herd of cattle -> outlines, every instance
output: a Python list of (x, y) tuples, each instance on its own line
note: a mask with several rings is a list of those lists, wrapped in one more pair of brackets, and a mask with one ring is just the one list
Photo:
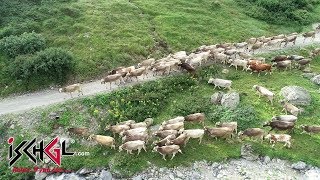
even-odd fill
[[(142, 149), (147, 152), (146, 144), (152, 139), (154, 140), (152, 144), (154, 146), (152, 152), (157, 152), (161, 154), (164, 160), (166, 155), (172, 155), (171, 160), (178, 152), (182, 153), (181, 148), (186, 146), (189, 139), (199, 139), (199, 144), (200, 144), (205, 134), (216, 139), (221, 138), (225, 139), (230, 138), (237, 138), (242, 139), (246, 137), (258, 139), (262, 141), (266, 139), (274, 146), (276, 142), (285, 142), (284, 146), (291, 147), (291, 136), (288, 134), (269, 134), (274, 128), (281, 131), (286, 130), (292, 131), (298, 118), (293, 115), (281, 115), (272, 117), (271, 121), (265, 123), (262, 127), (270, 126), (271, 128), (267, 134), (262, 128), (250, 128), (243, 131), (237, 132), (238, 126), (237, 122), (217, 122), (215, 127), (204, 126), (205, 118), (205, 113), (196, 113), (185, 116), (186, 117), (181, 116), (162, 122), (157, 130), (150, 131), (149, 127), (153, 124), (153, 119), (148, 117), (145, 121), (136, 123), (134, 120), (130, 120), (118, 123), (118, 124), (106, 127), (105, 130), (112, 132), (114, 137), (102, 135), (97, 135), (91, 134), (88, 139), (95, 141), (99, 144), (116, 149), (116, 137), (118, 134), (121, 139), (122, 143), (119, 147), (119, 152), (126, 150), (128, 154), (133, 154), (132, 151), (137, 150), (139, 155)], [(88, 128), (69, 128), (68, 131), (73, 134), (84, 136), (88, 136), (89, 132)], [(320, 126), (302, 126), (301, 127), (306, 133), (320, 133)], [(204, 128), (194, 129), (184, 129), (185, 122), (196, 123), (201, 123)]]
[[(122, 138), (122, 143), (119, 147), (119, 151), (125, 150), (131, 154), (133, 150), (138, 150), (138, 155), (142, 149), (146, 151), (146, 144), (156, 136), (160, 139), (153, 142), (154, 147), (153, 151), (158, 152), (162, 155), (164, 160), (166, 155), (172, 155), (172, 159), (178, 152), (182, 153), (181, 147), (186, 145), (190, 138), (198, 138), (200, 143), (205, 133), (214, 138), (238, 138), (243, 139), (244, 137), (266, 139), (274, 146), (276, 142), (285, 142), (284, 146), (291, 147), (291, 136), (288, 134), (269, 134), (274, 129), (282, 131), (287, 130), (291, 132), (294, 128), (299, 115), (303, 110), (288, 102), (282, 101), (283, 111), (285, 111), (286, 115), (274, 116), (270, 121), (265, 123), (263, 127), (270, 126), (271, 130), (267, 133), (261, 128), (250, 128), (238, 133), (237, 131), (238, 127), (237, 122), (226, 122), (222, 123), (218, 122), (215, 127), (210, 127), (204, 126), (205, 118), (205, 113), (199, 113), (191, 114), (185, 117), (181, 116), (165, 121), (160, 125), (159, 129), (151, 134), (148, 129), (153, 123), (153, 119), (149, 118), (142, 122), (136, 123), (133, 119), (107, 127), (104, 129), (113, 132), (114, 137), (102, 135), (90, 135), (89, 139), (97, 142), (97, 143), (115, 148), (115, 137), (117, 133)], [(294, 67), (301, 69), (310, 63), (313, 57), (320, 55), (320, 48), (314, 49), (308, 58), (297, 55), (280, 55), (275, 57), (271, 60), (271, 64), (266, 63), (265, 58), (257, 57), (253, 57), (251, 54), (265, 46), (269, 48), (277, 46), (286, 46), (290, 43), (294, 44), (299, 34), (293, 33), (288, 35), (280, 35), (269, 37), (250, 38), (246, 42), (236, 43), (226, 43), (207, 46), (201, 46), (196, 50), (188, 55), (185, 51), (177, 52), (159, 60), (151, 59), (144, 60), (135, 66), (125, 67), (119, 67), (109, 72), (107, 76), (101, 80), (101, 84), (109, 83), (111, 88), (111, 83), (119, 80), (119, 85), (135, 78), (137, 82), (139, 77), (143, 78), (149, 74), (169, 74), (176, 71), (186, 70), (190, 74), (195, 75), (197, 67), (207, 63), (215, 63), (228, 64), (238, 69), (239, 65), (243, 70), (259, 73), (264, 71), (271, 74), (273, 66), (279, 69), (290, 69)], [(273, 104), (274, 93), (264, 87), (257, 85), (253, 85), (253, 89), (258, 92), (259, 96), (264, 96)], [(231, 89), (232, 81), (223, 79), (214, 78), (210, 78), (208, 82), (216, 87)], [(77, 91), (82, 93), (80, 84), (75, 84), (59, 89), (60, 92), (70, 93)], [(204, 127), (200, 129), (184, 129), (184, 122), (201, 122)], [(307, 133), (320, 133), (320, 126), (309, 126), (305, 125), (300, 127)], [(69, 132), (80, 135), (88, 135), (88, 128), (69, 128)], [(309, 38), (315, 39), (316, 31), (312, 31), (302, 34), (305, 39)], [(288, 112), (292, 115), (287, 114)]]
[[(184, 70), (195, 76), (197, 67), (207, 63), (213, 64), (216, 63), (229, 64), (237, 69), (240, 66), (244, 70), (250, 70), (252, 75), (253, 72), (257, 72), (259, 77), (261, 71), (262, 72), (271, 73), (274, 66), (278, 69), (286, 69), (296, 67), (300, 69), (311, 63), (311, 58), (320, 55), (320, 47), (313, 50), (308, 58), (297, 55), (281, 55), (274, 57), (270, 64), (266, 63), (265, 58), (259, 57), (253, 57), (252, 54), (256, 51), (265, 47), (268, 48), (286, 46), (292, 42), (294, 45), (299, 33), (293, 33), (288, 35), (281, 34), (276, 36), (268, 37), (263, 36), (256, 38), (251, 38), (244, 42), (236, 43), (224, 43), (212, 45), (204, 45), (199, 47), (192, 53), (188, 54), (184, 51), (181, 51), (171, 54), (164, 58), (156, 60), (153, 58), (145, 60), (134, 66), (124, 67), (119, 67), (112, 70), (101, 80), (101, 84), (109, 83), (110, 90), (112, 82), (119, 82), (118, 85), (123, 84), (127, 81), (133, 81), (133, 79), (139, 80), (139, 77), (143, 78), (149, 74), (156, 75), (162, 75)], [(79, 95), (82, 93), (81, 84), (74, 84), (59, 89), (59, 92), (64, 92), (68, 93), (72, 96), (72, 92), (78, 91)], [(316, 33), (320, 29), (301, 34), (305, 39), (310, 38), (315, 39)]]

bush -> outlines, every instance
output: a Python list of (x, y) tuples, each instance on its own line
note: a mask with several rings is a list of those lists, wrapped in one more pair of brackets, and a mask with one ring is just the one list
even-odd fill
[(18, 79), (28, 80), (35, 76), (39, 76), (49, 80), (59, 82), (63, 82), (68, 74), (71, 73), (74, 67), (74, 61), (72, 55), (66, 51), (59, 48), (49, 48), (39, 52), (33, 56), (20, 56), (16, 57), (14, 62), (10, 64), (9, 69), (9, 73)]
[(90, 113), (94, 115), (94, 111), (98, 108), (103, 109), (108, 109), (106, 115), (102, 115), (102, 126), (100, 127), (105, 127), (106, 124), (113, 124), (117, 122), (125, 120), (132, 119), (136, 120), (137, 122), (142, 121), (146, 118), (151, 117), (156, 117), (166, 105), (170, 102), (170, 96), (177, 92), (182, 92), (188, 90), (191, 86), (195, 85), (195, 80), (183, 75), (182, 76), (170, 77), (166, 79), (159, 81), (150, 82), (146, 84), (138, 85), (134, 86), (134, 88), (124, 89), (108, 94), (101, 95), (97, 96), (93, 99), (89, 98), (84, 99), (83, 103), (90, 109)]
[(53, 77), (53, 78), (58, 80), (58, 82), (63, 82), (64, 78), (73, 71), (74, 65), (74, 59), (72, 55), (68, 52), (62, 49), (58, 48), (49, 48), (44, 50), (37, 53), (34, 62), (34, 73), (39, 75), (43, 75), (49, 77)]
[(237, 0), (238, 3), (246, 9), (246, 13), (250, 16), (266, 21), (272, 24), (279, 24), (279, 25), (296, 23), (304, 25), (309, 24), (318, 20), (312, 13), (315, 9), (315, 5), (319, 4), (319, 0), (287, 0), (283, 1), (275, 0)]
[(44, 49), (46, 43), (44, 37), (41, 35), (33, 32), (31, 33), (24, 33), (19, 36), (14, 36), (12, 35), (8, 37), (6, 37), (0, 40), (0, 51), (1, 51), (10, 57), (15, 57), (19, 55), (27, 54), (31, 54), (43, 49)]
[(255, 109), (251, 106), (240, 106), (237, 108), (233, 110), (225, 108), (221, 106), (217, 106), (217, 107), (212, 114), (211, 112), (208, 116), (208, 119), (215, 123), (216, 122), (220, 121), (221, 122), (226, 122), (237, 121), (238, 123), (238, 129), (243, 130), (248, 129), (246, 128), (258, 127), (260, 126), (259, 122)]
[(79, 17), (81, 15), (81, 11), (77, 9), (70, 7), (63, 7), (59, 10), (61, 10), (61, 12), (68, 16), (75, 18)]
[(29, 56), (24, 55), (16, 57), (14, 61), (10, 63), (9, 67), (8, 65), (8, 70), (7, 70), (10, 76), (17, 78), (15, 79), (29, 80), (29, 79), (33, 74), (33, 70), (34, 58), (33, 56)]
[(34, 21), (25, 21), (27, 22), (17, 24), (15, 25), (11, 25), (7, 26), (0, 30), (0, 39), (6, 37), (13, 35), (20, 35), (24, 33), (25, 32), (40, 32), (40, 27), (38, 23)]
[[(211, 110), (212, 105), (210, 101), (210, 98), (206, 97), (190, 95), (183, 103), (176, 106), (173, 112), (176, 115), (180, 115), (184, 116), (195, 113), (199, 113), (199, 112), (203, 113), (208, 114)], [(194, 94), (196, 94), (195, 92)]]

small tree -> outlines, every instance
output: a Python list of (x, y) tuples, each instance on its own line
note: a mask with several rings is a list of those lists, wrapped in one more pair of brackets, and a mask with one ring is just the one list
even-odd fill
[(45, 40), (43, 36), (34, 32), (30, 33), (24, 33), (18, 36), (14, 36), (12, 35), (8, 37), (6, 37), (0, 40), (0, 51), (1, 51), (10, 57), (13, 58), (19, 55), (28, 54), (32, 54), (36, 52), (45, 48)]
[(44, 50), (37, 53), (33, 63), (34, 63), (34, 73), (39, 75), (43, 75), (48, 77), (52, 77), (59, 82), (63, 82), (67, 75), (71, 73), (74, 67), (74, 59), (72, 55), (68, 52), (60, 48), (49, 48)]
[(34, 54), (36, 55), (30, 56), (23, 55), (21, 56), (17, 56), (13, 62), (9, 65), (8, 71), (11, 75), (18, 79), (22, 79), (28, 84), (30, 79), (35, 78), (33, 79), (38, 79), (47, 80), (55, 82), (63, 82), (66, 78), (68, 74), (72, 73), (74, 66), (74, 59), (72, 55), (68, 52), (59, 48), (49, 48)]

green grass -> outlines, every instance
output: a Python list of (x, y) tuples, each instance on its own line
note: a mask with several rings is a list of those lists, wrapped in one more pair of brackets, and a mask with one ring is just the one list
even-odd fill
[[(203, 68), (198, 72), (198, 79), (192, 79), (187, 74), (169, 77), (116, 91), (109, 94), (103, 94), (52, 106), (43, 110), (42, 119), (33, 131), (23, 132), (28, 134), (27, 138), (32, 137), (36, 134), (42, 134), (47, 135), (52, 133), (54, 124), (58, 124), (65, 129), (72, 127), (89, 127), (93, 133), (98, 134), (111, 135), (111, 133), (103, 130), (106, 125), (120, 121), (130, 119), (141, 121), (148, 117), (154, 118), (156, 124), (173, 117), (198, 112), (205, 112), (207, 116), (206, 125), (213, 126), (215, 122), (231, 117), (230, 121), (237, 119), (239, 124), (244, 124), (238, 130), (243, 130), (247, 127), (262, 127), (263, 122), (280, 113), (282, 109), (278, 101), (282, 98), (278, 95), (282, 87), (289, 85), (301, 86), (310, 91), (312, 98), (312, 104), (305, 107), (305, 112), (299, 117), (296, 126), (303, 124), (320, 125), (320, 112), (318, 108), (320, 104), (320, 95), (317, 91), (319, 87), (301, 76), (302, 72), (296, 69), (289, 71), (274, 71), (272, 75), (262, 75), (258, 78), (256, 74), (251, 75), (247, 72), (237, 71), (232, 67), (227, 75), (220, 73), (223, 67), (219, 64)], [(74, 170), (84, 167), (112, 167), (112, 171), (126, 176), (130, 176), (148, 167), (150, 163), (162, 167), (173, 167), (181, 165), (188, 165), (196, 160), (222, 161), (232, 158), (239, 158), (241, 143), (236, 140), (215, 140), (207, 136), (203, 139), (203, 143), (199, 145), (197, 140), (191, 140), (183, 150), (183, 154), (179, 154), (171, 161), (163, 161), (161, 155), (151, 152), (152, 146), (148, 145), (147, 152), (142, 151), (141, 155), (128, 155), (124, 152), (119, 152), (99, 145), (93, 146), (81, 143), (80, 138), (73, 136), (77, 142), (70, 145), (70, 151), (81, 152), (89, 152), (91, 156), (65, 157), (62, 161), (62, 165), (65, 169)], [(320, 136), (300, 134), (301, 130), (296, 128), (293, 135), (292, 149), (283, 148), (281, 144), (277, 144), (273, 150), (268, 142), (261, 143), (247, 140), (246, 142), (252, 144), (256, 152), (262, 155), (295, 161), (303, 161), (311, 165), (320, 166), (317, 149), (320, 149)], [(240, 92), (241, 98), (239, 110), (248, 107), (253, 107), (257, 117), (248, 116), (249, 121), (232, 116), (233, 112), (224, 112), (219, 120), (212, 114), (221, 112), (218, 107), (210, 104), (210, 96), (219, 90), (213, 90), (213, 86), (206, 83), (209, 77), (219, 77), (233, 80), (233, 91)], [(262, 96), (259, 100), (252, 88), (255, 83), (266, 87), (277, 94), (274, 107)], [(306, 55), (306, 50), (293, 49), (286, 52), (277, 52), (263, 56), (270, 57), (281, 53)], [(62, 110), (61, 119), (57, 121), (48, 120), (47, 116), (50, 112)], [(320, 56), (312, 61), (311, 67), (317, 71), (320, 66)], [(4, 129), (3, 136), (7, 138), (7, 134), (22, 134), (19, 132)], [(186, 129), (195, 128), (201, 128), (201, 125), (186, 123)], [(0, 177), (7, 177), (9, 171), (6, 166), (4, 173)], [(121, 140), (117, 138), (117, 147)]]
[[(34, 31), (43, 35), (47, 40), (48, 47), (60, 47), (72, 52), (75, 56), (77, 61), (74, 75), (69, 79), (69, 83), (94, 78), (117, 66), (135, 64), (149, 56), (159, 58), (171, 52), (183, 50), (189, 51), (205, 44), (211, 44), (229, 41), (241, 41), (253, 36), (272, 35), (282, 33), (306, 31), (312, 27), (308, 25), (274, 25), (249, 17), (246, 13), (247, 9), (241, 7), (233, 0), (220, 0), (220, 6), (216, 5), (213, 0), (167, 0), (163, 1), (155, 0), (133, 0), (129, 2), (125, 0), (113, 1), (97, 0), (93, 1), (73, 0), (36, 1), (7, 1), (1, 0), (2, 7), (0, 19), (0, 37), (10, 34), (20, 34), (25, 31), (29, 32)], [(15, 80), (6, 74), (6, 64), (11, 63), (8, 58), (0, 54), (0, 96), (5, 96), (12, 93), (28, 91), (33, 91), (53, 84), (36, 79), (27, 86), (23, 82)], [(312, 14), (319, 14), (320, 7), (316, 6)]]

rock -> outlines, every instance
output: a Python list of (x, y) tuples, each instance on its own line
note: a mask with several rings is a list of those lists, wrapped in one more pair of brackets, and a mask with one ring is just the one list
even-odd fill
[(52, 120), (56, 120), (60, 118), (59, 117), (58, 113), (54, 112), (51, 112), (48, 116), (48, 118)]
[(103, 170), (102, 170), (100, 174), (100, 177), (99, 178), (103, 180), (112, 180), (112, 175), (109, 171)]
[(139, 175), (134, 177), (133, 176), (132, 180), (142, 180), (142, 177)]
[(320, 85), (320, 75), (318, 75), (314, 76), (311, 80), (312, 82), (318, 85)]
[(318, 74), (312, 73), (304, 73), (303, 72), (302, 77), (309, 79), (310, 79), (316, 76)]
[(176, 176), (183, 179), (184, 177), (184, 176), (180, 171), (176, 171)]
[(231, 92), (233, 93), (228, 93), (223, 95), (221, 101), (221, 105), (227, 108), (229, 108), (233, 109), (237, 107), (239, 105), (240, 99), (239, 93), (235, 92)]
[(320, 179), (320, 169), (313, 169), (306, 171), (304, 175), (303, 179), (308, 180), (316, 180)]
[(293, 164), (292, 165), (291, 167), (296, 170), (302, 170), (306, 169), (307, 166), (306, 163), (305, 163), (301, 161), (298, 162)]
[(15, 125), (13, 124), (12, 125), (11, 124), (9, 128), (11, 129), (14, 129), (15, 127)]
[(160, 126), (159, 124), (151, 126), (150, 125), (150, 129), (151, 133), (153, 133), (157, 131), (158, 131), (158, 130)]
[(271, 161), (271, 158), (269, 156), (265, 156), (264, 159), (264, 163), (267, 164)]
[(93, 172), (93, 170), (91, 169), (83, 168), (79, 170), (75, 173), (78, 174), (83, 175), (88, 174)]
[(218, 167), (219, 165), (219, 163), (215, 162), (213, 164), (212, 162), (211, 168), (214, 169)]
[(257, 160), (259, 156), (254, 154), (253, 151), (252, 146), (249, 144), (245, 144), (241, 146), (241, 155), (244, 159), (252, 161)]
[(169, 178), (172, 180), (174, 180), (174, 178), (173, 174), (169, 174)]
[(211, 103), (215, 104), (216, 105), (220, 105), (221, 104), (221, 100), (224, 94), (224, 93), (220, 91), (216, 93), (214, 93), (211, 97)]
[(310, 105), (311, 101), (311, 97), (308, 91), (301, 87), (297, 86), (286, 86), (281, 89), (280, 93), (285, 99), (286, 100), (295, 105)]
[(35, 174), (35, 178), (34, 176), (35, 180), (42, 180), (46, 178), (47, 176), (47, 174), (45, 173), (39, 173), (38, 170)]
[(229, 70), (227, 69), (223, 69), (222, 72), (224, 74), (228, 74), (229, 72)]
[(60, 143), (61, 145), (64, 140), (65, 142), (66, 149), (68, 149), (70, 145), (70, 144), (74, 142), (74, 139), (71, 138), (66, 136), (61, 136), (59, 142), (60, 140)]
[(46, 178), (46, 180), (85, 180), (85, 178), (79, 176), (74, 173), (69, 174), (63, 173), (57, 176), (58, 175), (51, 175)]
[(307, 67), (302, 70), (304, 73), (311, 73), (312, 71), (313, 70), (309, 67)]

